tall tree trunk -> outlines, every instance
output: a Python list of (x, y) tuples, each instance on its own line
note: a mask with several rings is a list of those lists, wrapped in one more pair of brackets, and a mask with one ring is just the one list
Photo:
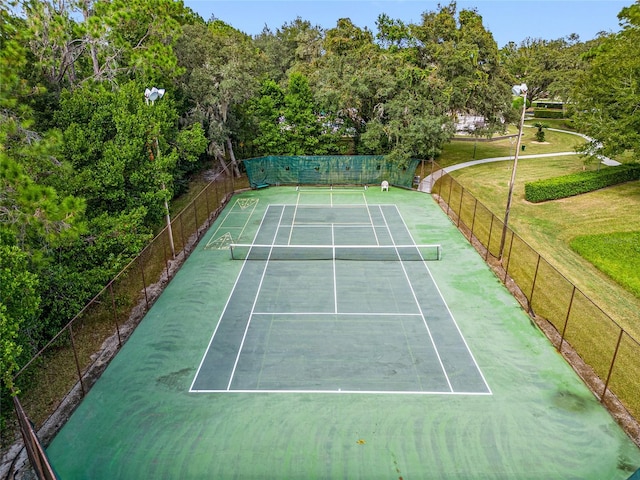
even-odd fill
[(227, 166), (225, 161), (224, 148), (213, 141), (209, 143), (207, 149), (207, 153), (219, 161), (222, 168), (226, 176), (230, 174)]
[(227, 137), (226, 140), (227, 146), (229, 153), (234, 172), (236, 177), (240, 177), (241, 176), (237, 162), (235, 156), (233, 149), (232, 144), (230, 137)]
[[(90, 34), (85, 34), (85, 41), (89, 46), (90, 55), (92, 63), (93, 71), (94, 78), (99, 81), (101, 72), (96, 45), (96, 41), (92, 38)], [(91, 11), (93, 6), (92, 0), (84, 0), (82, 3), (82, 11), (85, 24), (87, 24), (91, 15)]]
[(230, 173), (227, 166), (225, 161), (224, 156), (220, 155), (216, 155), (216, 156), (218, 159), (226, 175), (229, 175)]

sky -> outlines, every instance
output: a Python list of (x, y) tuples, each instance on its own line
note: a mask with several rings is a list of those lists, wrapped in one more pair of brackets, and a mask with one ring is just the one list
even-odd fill
[[(422, 0), (227, 0), (184, 0), (185, 5), (198, 13), (205, 20), (209, 20), (212, 15), (239, 30), (250, 35), (260, 34), (266, 24), (272, 32), (299, 17), (325, 29), (334, 28), (339, 18), (350, 18), (355, 25), (361, 28), (368, 27), (373, 33), (377, 31), (375, 22), (379, 14), (385, 13), (391, 18), (401, 20), (405, 23), (420, 23), (423, 11), (438, 11), (438, 4), (447, 5), (449, 0), (432, 1)], [(577, 33), (582, 42), (595, 38), (599, 32), (614, 32), (620, 29), (617, 16), (623, 7), (634, 4), (634, 0), (473, 0), (457, 0), (458, 10), (475, 8), (482, 17), (485, 28), (491, 32), (500, 48), (512, 41), (518, 44), (527, 38), (553, 40)]]

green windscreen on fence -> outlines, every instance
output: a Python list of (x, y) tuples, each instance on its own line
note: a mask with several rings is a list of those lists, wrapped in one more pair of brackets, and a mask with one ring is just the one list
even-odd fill
[(412, 159), (404, 166), (400, 167), (381, 156), (331, 156), (268, 156), (243, 160), (251, 187), (256, 188), (265, 186), (285, 184), (296, 185), (306, 184), (313, 185), (375, 185), (387, 180), (392, 185), (411, 188), (415, 171), (420, 160)]

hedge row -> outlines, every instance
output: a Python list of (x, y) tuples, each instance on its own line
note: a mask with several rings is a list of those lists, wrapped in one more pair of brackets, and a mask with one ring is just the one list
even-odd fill
[(525, 186), (525, 200), (536, 203), (568, 197), (593, 191), (609, 186), (640, 179), (640, 164), (635, 163), (620, 166), (604, 168), (598, 171), (590, 171), (526, 183)]
[(552, 101), (547, 102), (543, 101), (537, 101), (533, 102), (534, 107), (548, 109), (562, 109), (564, 103), (560, 102), (556, 102)]
[(534, 118), (563, 118), (565, 113), (561, 110), (550, 109), (540, 108), (536, 108), (534, 111)]

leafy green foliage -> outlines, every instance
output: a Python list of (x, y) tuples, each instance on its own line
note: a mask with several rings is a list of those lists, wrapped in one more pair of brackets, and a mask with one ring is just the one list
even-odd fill
[(340, 125), (335, 116), (321, 114), (306, 77), (300, 73), (293, 73), (287, 88), (284, 92), (275, 82), (268, 80), (263, 83), (260, 96), (251, 103), (250, 111), (258, 128), (253, 143), (256, 152), (286, 155), (300, 155), (337, 153), (340, 149), (339, 143), (341, 131)]
[[(55, 117), (57, 125), (62, 129), (64, 142), (62, 152), (76, 172), (67, 185), (69, 192), (86, 198), (91, 218), (105, 213), (116, 214), (144, 207), (147, 214), (147, 224), (151, 226), (160, 221), (164, 213), (162, 202), (165, 195), (171, 196), (170, 190), (175, 178), (189, 171), (189, 166), (197, 160), (207, 146), (202, 125), (196, 124), (179, 132), (176, 127), (177, 113), (172, 99), (167, 95), (153, 105), (146, 105), (143, 96), (144, 87), (131, 81), (115, 92), (108, 90), (103, 85), (81, 88), (62, 96), (61, 108)], [(169, 191), (162, 189), (163, 184)]]
[(556, 119), (563, 118), (566, 116), (562, 110), (558, 110), (541, 108), (535, 108), (534, 111), (534, 118), (554, 118)]
[(28, 256), (17, 247), (0, 244), (0, 380), (8, 389), (13, 386), (12, 376), (18, 367), (18, 359), (25, 348), (24, 343), (26, 339), (24, 335), (19, 335), (20, 331), (25, 331), (25, 327), (33, 325), (39, 312), (40, 297), (38, 293), (39, 286), (37, 276), (29, 271)]
[(571, 248), (618, 283), (640, 298), (640, 277), (638, 273), (640, 269), (640, 232), (614, 232), (612, 233), (580, 236), (573, 239), (570, 243)]
[(615, 167), (611, 167), (595, 171), (589, 171), (527, 183), (525, 185), (525, 200), (535, 203), (563, 198), (586, 193), (609, 186), (640, 179), (640, 164), (630, 164)]
[(536, 129), (535, 137), (537, 142), (544, 142), (545, 140), (545, 133), (544, 129), (549, 127), (545, 124), (540, 122), (537, 122), (533, 124)]
[(104, 213), (91, 219), (88, 224), (88, 232), (73, 243), (57, 250), (57, 262), (50, 262), (44, 267), (41, 275), (43, 296), (42, 307), (38, 331), (32, 333), (33, 339), (39, 346), (59, 330), (65, 323), (76, 315), (88, 300), (98, 293), (116, 274), (140, 252), (152, 237), (152, 231), (144, 224), (146, 213), (143, 206), (129, 212), (116, 215)]
[[(190, 176), (213, 158), (223, 169), (236, 155), (336, 154), (348, 147), (351, 152), (384, 156), (385, 165), (406, 166), (411, 159), (437, 156), (452, 136), (451, 117), (463, 112), (486, 117), (482, 135), (499, 131), (522, 110), (511, 108), (510, 84), (526, 80), (532, 94), (544, 92), (568, 100), (578, 71), (586, 71), (577, 98), (579, 126), (611, 150), (637, 149), (637, 55), (633, 48), (637, 43), (638, 7), (624, 8), (621, 18), (627, 22), (624, 33), (582, 44), (572, 37), (555, 41), (528, 41), (500, 50), (475, 9), (458, 9), (454, 1), (424, 15), (413, 25), (382, 15), (378, 17), (377, 33), (357, 27), (348, 19), (341, 19), (326, 31), (300, 18), (253, 38), (219, 20), (202, 21), (181, 3), (170, 0), (56, 2), (49, 0), (28, 0), (20, 13), (0, 7), (0, 240), (14, 249), (6, 256), (24, 256), (27, 267), (16, 266), (15, 275), (31, 270), (34, 276), (20, 280), (39, 297), (36, 310), (24, 309), (18, 322), (14, 306), (0, 305), (2, 348), (9, 358), (30, 354), (68, 320), (141, 248), (162, 220), (164, 202), (185, 188)], [(152, 106), (144, 103), (142, 91), (155, 85), (168, 93)], [(341, 165), (343, 179), (355, 174)], [(3, 369), (15, 367), (3, 359)], [(545, 146), (528, 144), (531, 151)]]
[(603, 155), (612, 156), (628, 151), (632, 153), (636, 160), (640, 160), (640, 109), (636, 108), (640, 101), (640, 58), (637, 54), (637, 47), (640, 43), (640, 4), (636, 3), (622, 10), (619, 17), (625, 26), (620, 33), (608, 37), (588, 52), (589, 66), (578, 78), (574, 92), (575, 121), (577, 128), (594, 139), (594, 143), (584, 148), (588, 153), (595, 145)]

